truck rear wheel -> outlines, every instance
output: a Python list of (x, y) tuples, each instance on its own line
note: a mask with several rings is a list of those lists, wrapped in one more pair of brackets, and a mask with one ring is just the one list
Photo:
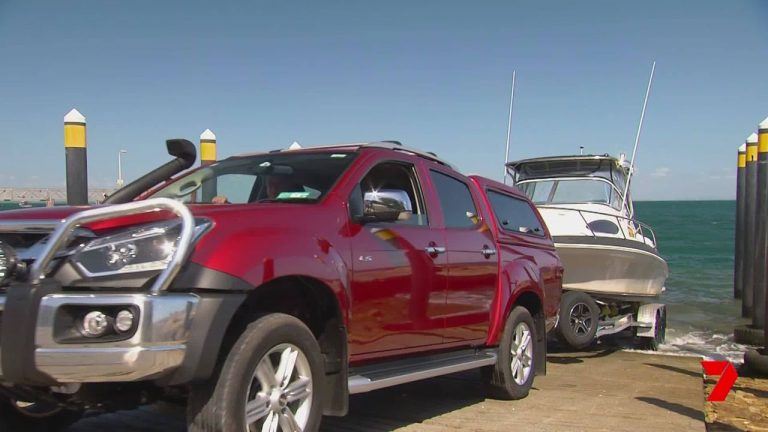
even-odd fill
[(595, 337), (599, 321), (599, 309), (596, 303), (592, 297), (585, 293), (576, 291), (568, 291), (562, 295), (559, 314), (559, 322), (557, 327), (556, 334), (559, 340), (574, 349), (583, 349), (591, 345)]
[(322, 413), (321, 388), (324, 372), (319, 346), (312, 333), (300, 320), (286, 314), (271, 314), (262, 317), (248, 325), (226, 357), (217, 376), (206, 383), (192, 389), (188, 406), (188, 424), (190, 432), (280, 431), (314, 431), (318, 429)]
[(492, 397), (499, 399), (520, 399), (527, 396), (533, 383), (535, 372), (535, 362), (536, 356), (542, 354), (537, 352), (537, 341), (536, 327), (533, 319), (528, 310), (521, 306), (516, 306), (512, 311), (507, 319), (501, 341), (496, 365), (482, 370), (489, 381), (489, 392)]

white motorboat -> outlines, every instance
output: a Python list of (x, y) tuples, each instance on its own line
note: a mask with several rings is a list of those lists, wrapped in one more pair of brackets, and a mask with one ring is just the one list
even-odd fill
[(661, 294), (668, 274), (667, 264), (657, 250), (655, 233), (650, 227), (636, 220), (633, 205), (629, 195), (624, 199), (628, 165), (623, 161), (609, 156), (573, 156), (549, 157), (523, 160), (509, 163), (516, 185), (534, 201), (547, 224), (565, 268), (564, 289), (584, 291), (606, 296), (654, 298)]
[[(605, 155), (578, 155), (527, 159), (507, 163), (507, 168), (518, 188), (528, 195), (537, 206), (550, 232), (565, 269), (563, 287), (565, 292), (562, 303), (560, 327), (571, 332), (564, 338), (572, 347), (583, 347), (596, 336), (615, 332), (630, 326), (649, 327), (656, 334), (656, 322), (663, 322), (666, 317), (664, 306), (657, 303), (668, 275), (667, 263), (658, 252), (656, 236), (652, 229), (635, 218), (634, 208), (627, 185), (630, 167), (623, 156), (619, 159)], [(663, 341), (663, 326), (660, 335), (654, 335), (657, 343)], [(561, 324), (571, 323), (570, 330)]]

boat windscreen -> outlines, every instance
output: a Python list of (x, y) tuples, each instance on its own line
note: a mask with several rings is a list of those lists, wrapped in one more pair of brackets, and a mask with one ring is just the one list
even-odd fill
[(515, 166), (516, 176), (517, 181), (555, 177), (601, 177), (612, 182), (617, 183), (617, 177), (622, 177), (621, 181), (623, 184), (623, 170), (619, 169), (615, 160), (611, 158), (591, 159), (586, 158), (582, 159), (555, 159), (525, 162)]
[(609, 182), (593, 178), (578, 179), (539, 180), (523, 182), (517, 186), (537, 205), (580, 204), (605, 204), (617, 209), (621, 208), (622, 201), (618, 192)]

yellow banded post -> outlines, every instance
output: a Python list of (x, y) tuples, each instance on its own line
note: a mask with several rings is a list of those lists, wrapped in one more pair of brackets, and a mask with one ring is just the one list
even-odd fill
[(738, 150), (737, 162), (736, 211), (734, 265), (734, 298), (740, 299), (742, 296), (744, 280), (744, 251), (745, 217), (745, 192), (746, 144), (742, 144)]
[(744, 242), (744, 279), (742, 297), (742, 316), (746, 318), (752, 318), (753, 314), (753, 301), (755, 270), (755, 251), (756, 243), (755, 239), (756, 231), (757, 169), (757, 134), (753, 133), (746, 140), (745, 192), (745, 219)]
[[(206, 129), (200, 136), (200, 152), (201, 166), (207, 166), (216, 162), (217, 156), (217, 147), (216, 136), (210, 129)], [(203, 183), (202, 192), (202, 202), (209, 203), (218, 195), (216, 178), (213, 177)]]
[(73, 109), (64, 116), (64, 140), (66, 163), (67, 203), (70, 205), (88, 205), (87, 167), (87, 158), (86, 119), (79, 111)]
[(209, 165), (215, 162), (217, 158), (217, 149), (216, 136), (210, 129), (206, 129), (200, 136), (200, 150), (201, 166)]
[(757, 160), (756, 165), (757, 187), (755, 240), (756, 244), (755, 249), (753, 303), (753, 318), (752, 327), (758, 329), (766, 329), (766, 293), (768, 289), (768, 244), (768, 118), (759, 124), (757, 142)]

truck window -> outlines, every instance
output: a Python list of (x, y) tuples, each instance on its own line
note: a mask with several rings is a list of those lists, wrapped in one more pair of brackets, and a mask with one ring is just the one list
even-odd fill
[(256, 177), (252, 175), (244, 174), (225, 174), (218, 177), (216, 183), (216, 196), (226, 196), (229, 203), (247, 203), (254, 185)]
[(493, 211), (498, 222), (503, 230), (513, 232), (520, 232), (540, 236), (544, 236), (544, 230), (539, 220), (528, 202), (508, 195), (489, 190), (487, 193)]
[(187, 203), (212, 203), (215, 197), (221, 200), (217, 204), (227, 203), (236, 204), (263, 202), (316, 203), (323, 197), (347, 168), (356, 155), (354, 153), (346, 152), (329, 151), (308, 153), (286, 152), (249, 156), (233, 157), (187, 173), (155, 192), (149, 197), (168, 197)]
[(393, 223), (405, 225), (428, 225), (428, 219), (421, 191), (418, 183), (414, 165), (408, 163), (394, 162), (385, 162), (377, 165), (367, 173), (360, 183), (361, 199), (366, 196), (371, 197), (380, 196), (384, 197), (401, 196), (403, 191), (407, 196), (406, 202), (402, 203), (407, 212), (401, 212), (401, 219)]
[(467, 184), (459, 180), (431, 169), (430, 173), (432, 181), (436, 188), (443, 211), (445, 228), (467, 228), (476, 226), (478, 222), (478, 213)]

